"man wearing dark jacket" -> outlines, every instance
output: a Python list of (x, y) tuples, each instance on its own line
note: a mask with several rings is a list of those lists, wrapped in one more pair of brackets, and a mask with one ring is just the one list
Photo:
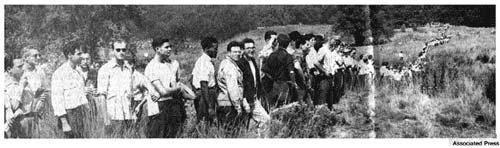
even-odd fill
[(250, 106), (251, 112), (251, 117), (255, 122), (259, 128), (267, 121), (271, 118), (266, 111), (262, 106), (261, 102), (264, 92), (261, 86), (260, 75), (256, 61), (254, 57), (255, 53), (255, 42), (251, 39), (247, 38), (242, 41), (244, 46), (244, 50), (243, 57), (237, 62), (238, 66), (243, 72), (243, 96), (248, 102)]

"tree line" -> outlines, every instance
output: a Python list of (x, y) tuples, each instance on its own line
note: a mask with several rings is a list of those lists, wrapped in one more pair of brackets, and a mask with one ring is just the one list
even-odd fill
[(375, 43), (382, 43), (394, 34), (394, 29), (405, 25), (412, 25), (420, 26), (430, 22), (438, 22), (475, 27), (495, 27), (495, 5), (370, 5), (368, 11), (361, 5), (166, 5), (162, 6), (138, 5), (5, 5), (5, 52), (19, 57), (22, 48), (33, 47), (48, 52), (59, 50), (66, 42), (75, 40), (84, 42), (85, 48), (90, 49), (92, 55), (97, 54), (96, 47), (107, 47), (111, 41), (119, 38), (129, 40), (141, 40), (159, 36), (167, 36), (176, 42), (195, 41), (205, 36), (211, 35), (223, 40), (233, 36), (259, 27), (294, 24), (331, 24), (334, 32), (353, 38), (352, 43), (363, 46), (368, 22)]

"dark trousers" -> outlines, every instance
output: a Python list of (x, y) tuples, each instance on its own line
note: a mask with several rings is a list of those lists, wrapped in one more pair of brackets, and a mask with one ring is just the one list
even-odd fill
[(228, 135), (231, 137), (237, 137), (239, 132), (242, 128), (244, 128), (247, 123), (249, 115), (246, 115), (242, 110), (242, 114), (238, 115), (237, 111), (231, 106), (221, 106), (217, 108), (217, 116), (219, 128), (221, 128), (225, 129), (226, 133), (226, 135)]
[(201, 89), (197, 89), (196, 92), (197, 97), (196, 98), (194, 101), (194, 104), (198, 120), (198, 121), (205, 120), (211, 122), (209, 123), (213, 122), (213, 121), (215, 117), (214, 116), (210, 116), (208, 110), (211, 109), (216, 110), (215, 108), (217, 103), (216, 101), (218, 93), (218, 91), (216, 87), (213, 87), (208, 89), (208, 97), (210, 98), (203, 98), (202, 96)]
[(268, 105), (268, 109), (269, 111), (273, 109), (273, 108), (277, 108), (283, 105), (287, 104), (291, 102), (290, 89), (289, 84), (285, 81), (275, 81), (273, 84), (273, 86), (271, 91), (268, 95), (267, 100), (269, 107)]
[(82, 105), (78, 107), (73, 109), (68, 109), (67, 108), (66, 113), (67, 111), (66, 118), (71, 128), (71, 132), (64, 132), (64, 137), (67, 138), (84, 138), (88, 137), (85, 124), (87, 122), (89, 122), (88, 109), (86, 105)]
[(180, 99), (171, 99), (173, 100), (160, 101), (158, 104), (160, 113), (156, 115), (149, 117), (149, 121), (147, 124), (147, 138), (177, 138), (182, 131), (186, 118), (186, 112), (184, 106), (184, 102)]
[(334, 95), (333, 99), (330, 104), (327, 101), (327, 105), (328, 103), (330, 107), (332, 103), (333, 104), (338, 104), (340, 100), (340, 99), (345, 93), (345, 89), (346, 85), (344, 79), (344, 71), (340, 71), (336, 73), (333, 78), (333, 89), (334, 87), (333, 95)]
[(318, 96), (318, 97), (316, 98), (315, 105), (328, 104), (332, 104), (333, 96), (334, 98), (333, 92), (334, 94), (333, 83), (333, 78), (324, 76), (323, 76), (316, 80), (319, 80), (319, 85), (317, 90)]

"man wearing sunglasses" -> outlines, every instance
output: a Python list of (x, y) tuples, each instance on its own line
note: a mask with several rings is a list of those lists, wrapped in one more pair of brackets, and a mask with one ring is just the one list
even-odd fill
[(97, 92), (100, 96), (97, 102), (107, 111), (104, 115), (104, 123), (106, 126), (105, 130), (108, 137), (123, 137), (124, 133), (130, 128), (132, 128), (133, 122), (137, 117), (133, 114), (132, 101), (133, 92), (132, 87), (124, 87), (132, 83), (132, 67), (128, 64), (124, 64), (127, 52), (129, 50), (126, 42), (122, 40), (113, 42), (112, 47), (114, 57), (100, 68), (98, 74)]
[(32, 137), (35, 130), (34, 128), (34, 124), (37, 124), (38, 117), (42, 114), (38, 113), (41, 112), (49, 93), (48, 88), (48, 78), (45, 73), (39, 66), (41, 59), (41, 55), (39, 50), (31, 48), (25, 48), (23, 56), (24, 66), (23, 68), (24, 72), (20, 79), (20, 84), (24, 86), (23, 89), (23, 105), (24, 110), (27, 110), (32, 113), (26, 118), (21, 121), (23, 128), (28, 132), (27, 137)]

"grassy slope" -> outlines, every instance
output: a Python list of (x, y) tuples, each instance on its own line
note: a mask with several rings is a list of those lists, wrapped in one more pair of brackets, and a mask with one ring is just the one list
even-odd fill
[[(377, 86), (377, 99), (376, 121), (377, 137), (385, 138), (396, 137), (495, 137), (495, 105), (486, 98), (483, 93), (485, 86), (490, 79), (490, 74), (495, 72), (494, 63), (482, 63), (475, 60), (477, 56), (486, 55), (490, 57), (495, 57), (495, 35), (492, 28), (473, 28), (454, 26), (447, 33), (454, 36), (449, 43), (436, 47), (432, 47), (428, 55), (431, 63), (425, 67), (428, 71), (426, 80), (407, 84), (384, 84)], [(392, 62), (397, 60), (392, 54), (402, 51), (409, 57), (404, 61), (414, 61), (425, 42), (437, 37), (436, 28), (421, 28), (419, 32), (405, 33), (397, 33), (390, 44), (384, 45), (382, 50), (378, 50), (380, 57), (376, 60)], [(438, 81), (437, 90), (423, 93), (419, 86), (433, 87), (434, 79)]]

